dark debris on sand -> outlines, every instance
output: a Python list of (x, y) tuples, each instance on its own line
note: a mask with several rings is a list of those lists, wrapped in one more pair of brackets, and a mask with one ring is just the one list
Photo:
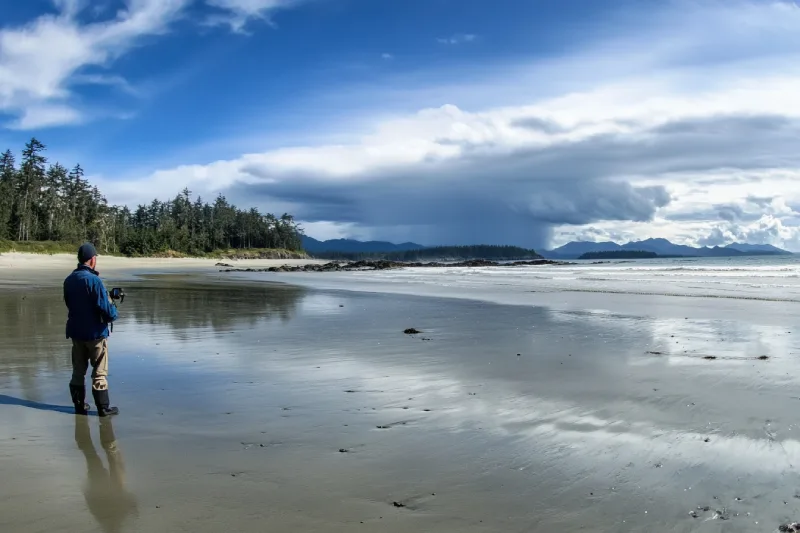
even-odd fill
[(404, 334), (410, 335), (414, 335), (423, 333), (415, 328), (408, 328), (404, 330)]
[[(712, 510), (710, 506), (699, 506), (688, 514), (693, 518), (699, 518), (703, 513), (707, 513)], [(728, 510), (724, 508), (721, 510), (714, 510), (712, 519), (721, 520), (729, 520), (729, 515)]]
[(800, 532), (800, 523), (796, 522), (791, 523), (783, 524), (778, 528), (780, 532)]

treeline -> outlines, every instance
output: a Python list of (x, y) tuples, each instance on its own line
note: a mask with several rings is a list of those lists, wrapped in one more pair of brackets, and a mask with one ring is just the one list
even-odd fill
[(103, 252), (130, 255), (151, 255), (171, 251), (188, 254), (201, 254), (223, 249), (251, 249), (258, 248), (302, 250), (301, 231), (290, 214), (279, 216), (261, 213), (256, 209), (240, 210), (220, 195), (210, 204), (198, 197), (192, 200), (190, 191), (186, 189), (172, 200), (165, 201), (153, 200), (149, 205), (139, 205), (134, 211), (124, 206), (111, 206), (97, 188), (89, 184), (79, 164), (69, 170), (57, 162), (50, 164), (45, 156), (46, 147), (35, 138), (26, 144), (18, 164), (13, 153), (9, 149), (0, 156), (0, 240), (19, 241), (54, 241), (72, 243), (91, 241)]
[(404, 251), (380, 252), (315, 252), (313, 256), (321, 259), (360, 260), (369, 260), (384, 259), (394, 261), (406, 261), (410, 262), (425, 261), (457, 261), (473, 259), (484, 259), (498, 261), (506, 261), (539, 259), (542, 257), (533, 250), (512, 246), (484, 245), (474, 245), (472, 246), (449, 246), (433, 247)]

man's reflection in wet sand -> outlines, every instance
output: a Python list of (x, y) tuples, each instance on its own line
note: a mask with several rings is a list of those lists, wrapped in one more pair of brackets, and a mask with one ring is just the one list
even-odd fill
[(100, 420), (100, 441), (108, 462), (108, 470), (94, 447), (90, 432), (89, 417), (77, 415), (75, 419), (75, 440), (86, 461), (88, 478), (84, 488), (84, 494), (89, 510), (106, 533), (118, 533), (122, 531), (123, 522), (130, 516), (137, 514), (137, 503), (134, 496), (125, 489), (125, 476), (123, 460), (115, 438), (112, 422), (108, 417)]

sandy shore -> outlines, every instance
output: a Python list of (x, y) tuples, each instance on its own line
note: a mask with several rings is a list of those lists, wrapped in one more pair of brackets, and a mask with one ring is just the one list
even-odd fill
[[(216, 263), (223, 262), (241, 268), (264, 268), (283, 265), (301, 265), (327, 262), (313, 259), (297, 260), (288, 259), (228, 260), (185, 258), (173, 259), (141, 258), (129, 258), (109, 256), (101, 256), (98, 260), (98, 269), (103, 277), (110, 279), (124, 279), (131, 276), (150, 274), (213, 273), (217, 271)], [(20, 284), (25, 286), (30, 284), (45, 285), (60, 284), (63, 279), (75, 266), (77, 262), (73, 255), (65, 254), (48, 255), (20, 253), (0, 253), (0, 285)]]
[[(800, 386), (800, 339), (793, 314), (752, 312), (751, 301), (716, 316), (698, 315), (696, 299), (648, 299), (615, 313), (392, 294), (330, 290), (249, 281), (216, 274), (187, 283), (183, 276), (133, 279), (124, 285), (128, 294), (110, 342), (111, 398), (123, 413), (110, 422), (72, 415), (67, 388), (70, 373), (62, 302), (56, 286), (0, 292), (0, 517), (0, 532), (77, 531), (112, 533), (147, 531), (236, 531), (485, 533), (503, 531), (736, 532), (771, 531), (800, 517), (800, 429), (796, 416)], [(215, 272), (213, 260), (109, 260), (105, 271), (120, 277), (132, 272)], [(41, 267), (25, 269), (23, 256), (5, 271), (29, 279), (51, 270), (57, 285), (73, 259), (29, 258)], [(318, 279), (304, 274), (258, 277), (261, 281)], [(604, 294), (608, 306), (624, 309), (631, 299)], [(421, 335), (404, 335), (407, 327), (419, 328)]]

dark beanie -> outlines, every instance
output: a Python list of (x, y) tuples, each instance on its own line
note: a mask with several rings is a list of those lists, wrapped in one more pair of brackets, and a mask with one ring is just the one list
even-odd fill
[(80, 246), (78, 250), (78, 261), (82, 264), (87, 262), (97, 255), (96, 249), (92, 243), (87, 242)]

